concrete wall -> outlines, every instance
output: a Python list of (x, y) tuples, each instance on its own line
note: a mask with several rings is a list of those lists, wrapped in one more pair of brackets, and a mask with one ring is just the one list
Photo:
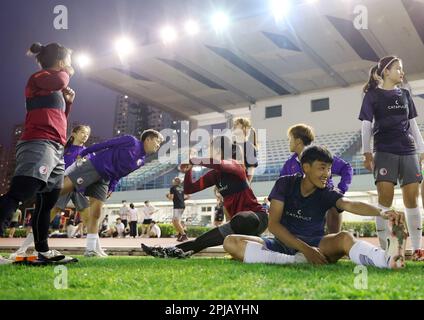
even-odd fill
[[(280, 97), (272, 99), (258, 101), (251, 109), (251, 117), (254, 127), (260, 129), (262, 128), (267, 129), (267, 139), (272, 140), (286, 138), (286, 131), (292, 125), (298, 123), (306, 123), (314, 127), (316, 134), (324, 134), (360, 130), (361, 124), (358, 118), (362, 102), (362, 86), (358, 85), (346, 88), (338, 88), (330, 90), (310, 92), (294, 96)], [(330, 101), (330, 109), (325, 111), (311, 112), (311, 100), (319, 99), (328, 97)], [(265, 119), (265, 110), (267, 106), (282, 105), (282, 116), (275, 118)], [(414, 97), (414, 101), (416, 105), (419, 116), (417, 120), (420, 124), (424, 122), (424, 99), (418, 97)]]

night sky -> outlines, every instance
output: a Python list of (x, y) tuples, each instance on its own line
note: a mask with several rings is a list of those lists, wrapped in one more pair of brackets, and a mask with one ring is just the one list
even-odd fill
[[(38, 70), (34, 57), (26, 57), (27, 48), (34, 42), (45, 44), (52, 42), (58, 42), (76, 52), (81, 51), (88, 51), (93, 58), (111, 53), (113, 49), (113, 40), (124, 34), (129, 34), (141, 45), (146, 39), (146, 34), (150, 34), (150, 40), (156, 34), (156, 30), (166, 22), (177, 21), (188, 15), (204, 15), (213, 8), (226, 7), (235, 12), (245, 11), (248, 6), (254, 7), (263, 1), (245, 0), (238, 4), (234, 1), (180, 0), (8, 0), (2, 1), (0, 16), (0, 30), (1, 51), (0, 68), (2, 75), (0, 79), (0, 107), (1, 113), (0, 144), (10, 146), (13, 125), (25, 122), (25, 106), (24, 89), (29, 76)], [(107, 89), (90, 81), (76, 68), (76, 73), (69, 85), (77, 92), (70, 120), (90, 124), (92, 128), (92, 134), (107, 138), (112, 136), (115, 103), (118, 93)], [(65, 5), (68, 10), (68, 30), (57, 30), (52, 26), (56, 15), (52, 12), (56, 5)]]

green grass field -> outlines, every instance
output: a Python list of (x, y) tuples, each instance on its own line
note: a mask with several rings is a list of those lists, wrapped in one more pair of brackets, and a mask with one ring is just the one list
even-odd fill
[(394, 271), (368, 268), (368, 289), (355, 289), (354, 283), (356, 275), (354, 271), (355, 265), (348, 261), (342, 261), (335, 265), (319, 266), (304, 265), (290, 266), (260, 265), (247, 265), (224, 258), (193, 258), (185, 260), (167, 260), (148, 257), (111, 257), (104, 259), (79, 257), (81, 262), (67, 265), (68, 289), (56, 289), (54, 285), (57, 274), (54, 270), (55, 266), (39, 267), (8, 265), (0, 266), (0, 299), (160, 299), (263, 299), (267, 300), (274, 299), (424, 299), (424, 263), (416, 263), (408, 262), (406, 270)]

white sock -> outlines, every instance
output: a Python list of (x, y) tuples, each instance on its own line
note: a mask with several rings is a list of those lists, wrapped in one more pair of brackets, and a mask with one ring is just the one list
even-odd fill
[(100, 244), (99, 236), (98, 238), (97, 236), (96, 243), (96, 251), (104, 253), (104, 252)]
[(290, 264), (295, 263), (295, 255), (288, 255), (276, 252), (271, 251), (261, 244), (256, 242), (247, 241), (244, 257), (244, 263), (257, 263), (280, 264)]
[(87, 242), (86, 249), (89, 251), (95, 251), (96, 247), (96, 243), (98, 239), (98, 234), (87, 234)]
[(380, 268), (389, 268), (390, 257), (386, 256), (385, 251), (365, 241), (357, 241), (352, 247), (349, 252), (349, 256), (351, 260), (355, 263), (359, 265), (367, 265), (374, 266)]
[[(386, 245), (388, 233), (388, 221), (384, 219), (381, 217), (376, 217), (376, 228), (381, 248), (384, 250), (386, 249)], [(385, 207), (379, 204), (378, 203), (378, 208), (379, 208), (384, 211), (387, 211), (391, 209), (386, 207)]]
[(28, 249), (29, 247), (34, 245), (34, 237), (32, 232), (30, 232), (27, 236), (24, 241), (20, 247), (16, 252), (19, 253), (25, 253)]
[(410, 237), (412, 246), (412, 248), (414, 251), (421, 248), (422, 232), (422, 225), (421, 214), (419, 209), (418, 207), (416, 208), (405, 208), (407, 224)]

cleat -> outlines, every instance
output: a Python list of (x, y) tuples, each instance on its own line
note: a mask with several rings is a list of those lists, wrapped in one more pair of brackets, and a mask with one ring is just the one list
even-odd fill
[(148, 246), (142, 243), (141, 246), (144, 252), (148, 255), (155, 257), (163, 258), (167, 257), (165, 255), (164, 248), (159, 246), (155, 247), (151, 246)]
[(387, 241), (386, 250), (386, 254), (389, 258), (388, 265), (390, 269), (399, 269), (405, 267), (405, 254), (406, 240), (408, 235), (406, 227), (404, 224), (394, 225), (393, 221), (389, 221), (389, 229), (390, 233), (386, 240)]
[(84, 254), (85, 257), (90, 257), (88, 258), (95, 257), (105, 257), (109, 256), (105, 253), (103, 253), (97, 250), (86, 250)]
[(412, 255), (412, 261), (419, 262), (424, 261), (424, 249), (418, 249), (414, 251)]
[(151, 247), (144, 244), (140, 244), (144, 252), (148, 255), (161, 258), (175, 258), (182, 259), (190, 257), (193, 253), (193, 251), (184, 252), (183, 250), (176, 247), (170, 247), (164, 248), (159, 246), (157, 247)]

